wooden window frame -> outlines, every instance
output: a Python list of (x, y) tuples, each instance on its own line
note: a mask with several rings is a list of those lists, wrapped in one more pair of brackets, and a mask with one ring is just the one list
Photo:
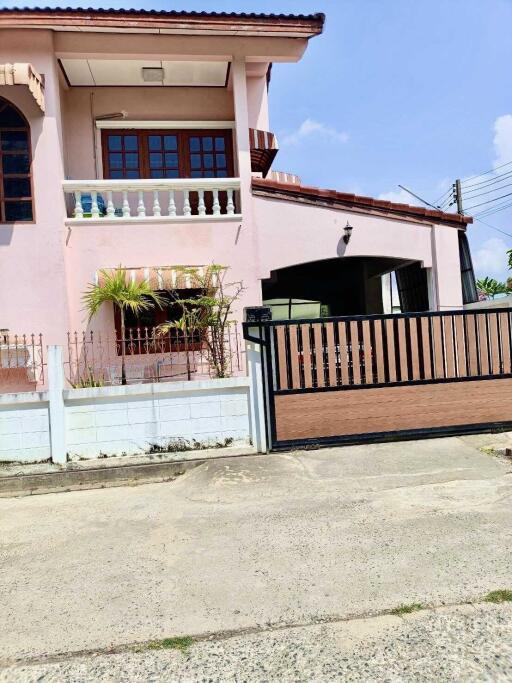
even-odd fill
[[(168, 136), (175, 135), (178, 140), (177, 148), (178, 158), (178, 178), (192, 178), (191, 173), (189, 143), (190, 137), (224, 137), (225, 141), (226, 167), (227, 177), (234, 177), (234, 171), (233, 134), (231, 129), (102, 129), (101, 135), (103, 170), (103, 179), (110, 179), (111, 168), (110, 170), (108, 151), (108, 137), (112, 135), (129, 135), (138, 137), (139, 171), (140, 179), (162, 180), (166, 178), (157, 179), (151, 178), (149, 162), (149, 136)], [(123, 171), (125, 170), (123, 163)]]
[[(0, 125), (0, 139), (2, 130), (7, 132), (14, 131), (18, 132), (21, 131), (26, 133), (27, 139), (28, 173), (16, 174), (9, 173), (4, 175), (3, 170), (3, 156), (17, 155), (16, 153), (3, 151), (0, 143), (0, 225), (25, 224), (35, 224), (34, 188), (33, 185), (31, 131), (29, 122), (19, 108), (12, 101), (0, 96), (0, 114), (7, 107), (12, 107), (19, 115), (26, 125), (22, 126), (8, 126), (4, 127)], [(4, 180), (7, 175), (7, 179), (28, 179), (30, 187), (30, 196), (10, 197), (6, 198), (4, 195)], [(30, 202), (32, 217), (31, 219), (7, 220), (5, 214), (5, 203)]]

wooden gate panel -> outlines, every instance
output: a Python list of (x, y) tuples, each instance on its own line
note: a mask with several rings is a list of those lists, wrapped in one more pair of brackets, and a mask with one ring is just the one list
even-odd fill
[(275, 411), (278, 441), (303, 441), (342, 436), (352, 436), (390, 432), (506, 422), (512, 419), (512, 378), (478, 381), (386, 387), (285, 395), (275, 395)]

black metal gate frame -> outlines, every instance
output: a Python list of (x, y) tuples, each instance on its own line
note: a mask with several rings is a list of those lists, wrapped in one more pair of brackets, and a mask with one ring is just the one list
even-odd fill
[[(305, 393), (372, 389), (385, 387), (464, 382), (512, 378), (512, 373), (490, 374), (465, 377), (437, 378), (366, 384), (316, 387), (307, 387), (296, 389), (275, 389), (273, 373), (274, 363), (271, 330), (277, 326), (374, 320), (429, 318), (451, 315), (455, 316), (486, 315), (486, 328), (489, 314), (507, 313), (509, 317), (509, 342), (512, 355), (512, 308), (495, 308), (491, 309), (472, 309), (437, 312), (419, 312), (400, 314), (384, 314), (329, 317), (310, 319), (276, 320), (254, 323), (243, 322), (243, 331), (244, 339), (262, 346), (262, 368), (266, 423), (265, 427), (269, 451), (285, 451), (297, 449), (312, 449), (340, 445), (351, 445), (465, 435), (490, 432), (498, 433), (512, 430), (512, 415), (510, 421), (502, 421), (429, 428), (423, 428), (349, 435), (292, 440), (278, 440), (275, 407), (275, 396)], [(480, 370), (480, 355), (478, 350), (478, 366)]]

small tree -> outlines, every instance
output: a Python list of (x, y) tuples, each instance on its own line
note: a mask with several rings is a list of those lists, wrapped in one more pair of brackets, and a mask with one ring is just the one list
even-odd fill
[(497, 294), (506, 293), (508, 292), (508, 288), (506, 284), (502, 282), (500, 282), (493, 278), (485, 277), (485, 278), (477, 280), (476, 283), (477, 290), (481, 292), (488, 298), (494, 299)]
[(119, 309), (121, 326), (121, 353), (122, 359), (121, 366), (122, 384), (126, 385), (126, 343), (125, 314), (128, 309), (135, 314), (152, 308), (156, 305), (162, 307), (163, 301), (160, 295), (151, 288), (148, 281), (136, 282), (132, 281), (127, 275), (126, 269), (120, 267), (111, 272), (104, 270), (100, 271), (102, 282), (97, 284), (91, 283), (82, 298), (90, 321), (104, 303), (112, 303)]
[(197, 269), (182, 269), (183, 274), (194, 280), (194, 287), (202, 292), (197, 298), (175, 298), (175, 302), (182, 307), (182, 316), (179, 321), (165, 323), (158, 329), (163, 333), (168, 332), (170, 328), (185, 330), (185, 340), (189, 337), (191, 333), (199, 332), (205, 345), (205, 350), (208, 362), (216, 378), (223, 378), (229, 375), (231, 352), (229, 341), (229, 328), (233, 306), (244, 289), (241, 283), (225, 283), (224, 278), (227, 268), (216, 264), (212, 264), (206, 268), (204, 273), (200, 273)]

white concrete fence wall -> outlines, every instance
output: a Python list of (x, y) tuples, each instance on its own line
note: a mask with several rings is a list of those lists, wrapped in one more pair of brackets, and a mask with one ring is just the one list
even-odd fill
[(10, 394), (0, 394), (0, 462), (36, 462), (50, 459), (62, 464), (69, 458), (93, 458), (105, 456), (141, 454), (161, 450), (235, 444), (252, 444), (261, 452), (265, 451), (264, 427), (261, 423), (263, 413), (260, 359), (258, 348), (248, 348), (249, 376), (199, 381), (147, 384), (79, 389), (65, 389), (61, 347), (48, 347), (48, 391)]

